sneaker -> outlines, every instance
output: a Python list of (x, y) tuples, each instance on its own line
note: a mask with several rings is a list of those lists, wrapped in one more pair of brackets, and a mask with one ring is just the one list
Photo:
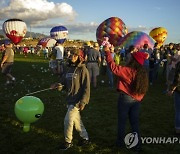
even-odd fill
[(71, 143), (65, 142), (60, 148), (60, 150), (66, 150), (72, 147), (73, 145), (73, 143)]
[(78, 142), (78, 146), (82, 146), (90, 144), (90, 141), (87, 139), (82, 139)]

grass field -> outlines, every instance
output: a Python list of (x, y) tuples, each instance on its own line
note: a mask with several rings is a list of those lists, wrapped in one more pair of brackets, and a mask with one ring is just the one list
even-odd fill
[[(34, 95), (43, 101), (45, 108), (43, 115), (37, 122), (31, 124), (31, 130), (26, 133), (22, 131), (22, 124), (16, 117), (14, 111), (14, 107), (17, 100), (26, 94), (35, 91), (47, 88), (53, 83), (58, 81), (58, 77), (50, 73), (48, 66), (48, 60), (44, 60), (43, 57), (38, 57), (35, 55), (30, 55), (26, 58), (22, 55), (15, 54), (15, 63), (13, 69), (13, 73), (17, 80), (16, 84), (14, 86), (4, 85), (5, 80), (1, 74), (0, 83), (0, 154), (51, 154), (62, 153), (58, 148), (59, 144), (64, 141), (63, 130), (63, 122), (66, 111), (65, 96), (66, 96), (65, 92), (60, 92), (53, 90), (43, 92)], [(106, 82), (103, 84), (99, 82), (98, 89), (94, 90), (92, 88), (90, 102), (82, 113), (82, 118), (85, 126), (89, 134), (92, 144), (85, 147), (80, 147), (76, 146), (80, 135), (74, 130), (74, 147), (63, 153), (70, 153), (72, 154), (79, 153), (93, 153), (102, 154), (106, 153), (113, 154), (117, 153), (122, 154), (134, 153), (130, 150), (124, 149), (119, 149), (114, 146), (116, 138), (117, 124), (117, 108), (116, 110), (118, 94), (115, 89), (110, 89), (106, 84)], [(174, 137), (174, 110), (172, 97), (167, 96), (162, 92), (165, 88), (165, 79), (160, 75), (155, 84), (149, 87), (149, 90), (142, 103), (140, 117), (140, 125), (141, 135), (145, 137)], [(180, 146), (177, 142), (176, 144), (143, 144), (143, 149), (142, 153), (149, 154), (176, 154), (180, 153)], [(99, 76), (99, 80), (103, 79), (107, 80), (107, 76)], [(126, 132), (130, 132), (129, 124)]]

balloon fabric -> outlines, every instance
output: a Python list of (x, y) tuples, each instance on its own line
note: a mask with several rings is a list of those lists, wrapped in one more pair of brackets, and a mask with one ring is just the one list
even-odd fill
[(68, 34), (68, 31), (66, 27), (62, 26), (56, 26), (52, 28), (50, 32), (50, 36), (55, 39), (58, 43), (63, 44), (67, 38)]
[(166, 29), (163, 27), (159, 27), (152, 29), (149, 34), (158, 44), (159, 47), (162, 46), (165, 41), (167, 37), (168, 33), (167, 29)]
[(133, 45), (137, 48), (141, 48), (145, 45), (143, 44), (149, 44), (147, 45), (151, 48), (155, 47), (154, 46), (155, 41), (147, 34), (143, 32), (138, 31), (134, 31), (129, 33), (117, 43), (119, 44), (118, 45), (121, 47), (128, 48), (132, 45)]
[(107, 19), (101, 23), (98, 27), (96, 31), (96, 35), (97, 41), (100, 47), (103, 41), (104, 41), (104, 37), (108, 37), (109, 39), (110, 44), (114, 45), (112, 46), (117, 46), (120, 38), (125, 36), (127, 33), (127, 28), (123, 21), (120, 18), (116, 17), (111, 17)]
[(25, 22), (19, 19), (9, 19), (7, 20), (3, 23), (3, 24), (2, 28), (7, 37), (15, 44), (18, 44), (23, 38), (26, 34), (27, 30), (27, 27)]

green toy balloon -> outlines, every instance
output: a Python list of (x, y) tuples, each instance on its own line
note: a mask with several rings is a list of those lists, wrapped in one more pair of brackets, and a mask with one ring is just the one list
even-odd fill
[(36, 97), (32, 96), (25, 96), (16, 101), (15, 108), (15, 114), (18, 119), (24, 123), (23, 130), (24, 132), (28, 132), (30, 129), (30, 123), (32, 123), (38, 120), (42, 115), (44, 111), (44, 105), (40, 99)]

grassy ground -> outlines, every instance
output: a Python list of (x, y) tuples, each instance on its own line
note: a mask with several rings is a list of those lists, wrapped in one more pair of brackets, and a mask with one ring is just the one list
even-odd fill
[[(64, 99), (66, 95), (64, 92), (60, 92), (53, 90), (40, 93), (34, 95), (43, 101), (45, 108), (42, 118), (36, 122), (31, 124), (31, 129), (28, 133), (22, 132), (22, 124), (16, 117), (14, 111), (14, 106), (17, 100), (22, 97), (27, 93), (47, 88), (54, 82), (58, 81), (57, 76), (52, 75), (48, 68), (48, 61), (43, 59), (44, 58), (30, 55), (26, 58), (22, 55), (15, 55), (15, 62), (13, 72), (17, 80), (16, 84), (13, 86), (5, 86), (4, 84), (5, 80), (1, 74), (0, 83), (0, 153), (5, 154), (12, 154), (10, 153), (19, 154), (50, 154), (63, 153), (57, 149), (59, 145), (64, 140), (63, 131), (63, 121), (66, 111), (66, 105)], [(91, 89), (91, 97), (90, 102), (82, 113), (83, 122), (89, 134), (92, 144), (83, 148), (76, 146), (79, 138), (78, 132), (74, 131), (74, 137), (73, 141), (75, 146), (64, 153), (108, 153), (112, 154), (116, 153), (123, 154), (133, 153), (132, 151), (125, 149), (117, 149), (114, 145), (116, 139), (117, 123), (117, 108), (116, 110), (118, 94), (115, 89), (111, 89), (104, 83), (99, 83), (99, 87), (95, 90)], [(157, 82), (150, 87), (146, 96), (141, 105), (140, 122), (141, 123), (140, 128), (142, 136), (151, 137), (174, 137), (174, 114), (173, 101), (172, 97), (167, 96), (162, 93), (165, 88), (165, 79), (160, 75)], [(142, 153), (151, 154), (153, 153), (158, 154), (175, 154), (180, 152), (180, 148), (179, 144), (144, 144)], [(108, 78), (101, 75), (99, 80)], [(127, 133), (130, 132), (129, 124), (127, 128)]]

